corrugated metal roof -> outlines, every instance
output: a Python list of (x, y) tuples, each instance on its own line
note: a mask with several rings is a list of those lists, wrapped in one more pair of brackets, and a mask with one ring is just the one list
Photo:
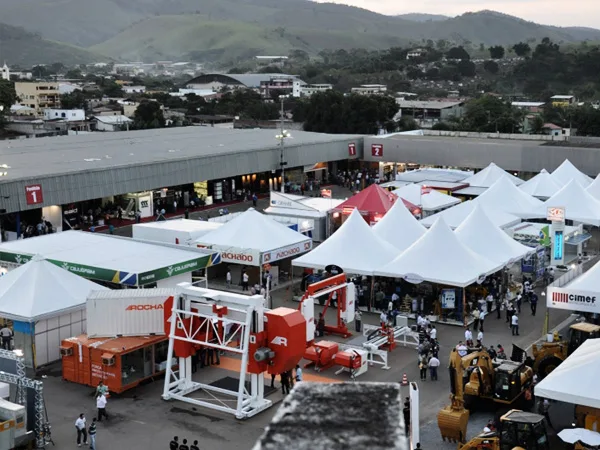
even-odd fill
[(250, 88), (259, 88), (262, 82), (266, 82), (273, 78), (299, 78), (295, 75), (276, 73), (262, 73), (260, 74), (205, 74), (197, 77), (187, 82), (186, 85), (201, 84), (213, 81), (219, 81), (219, 79), (230, 78), (231, 80)]
[(122, 115), (115, 115), (113, 116), (93, 116), (96, 120), (105, 124), (122, 124), (132, 122), (134, 121), (132, 120), (126, 116)]
[(462, 105), (464, 104), (464, 102), (458, 101), (453, 102), (433, 101), (424, 101), (402, 100), (396, 100), (396, 102), (400, 108), (407, 108), (430, 109), (444, 109)]

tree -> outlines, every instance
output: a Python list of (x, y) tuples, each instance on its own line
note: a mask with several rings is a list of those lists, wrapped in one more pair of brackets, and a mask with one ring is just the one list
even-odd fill
[(15, 91), (14, 83), (10, 81), (6, 80), (0, 79), (0, 129), (4, 128), (4, 119), (5, 115), (10, 113), (11, 106), (18, 102), (18, 98)]
[(77, 69), (70, 69), (72, 70), (68, 70), (65, 74), (65, 78), (70, 79), (79, 79), (83, 78), (83, 76), (81, 70)]
[(49, 77), (53, 74), (47, 67), (38, 65), (39, 66), (34, 66), (32, 69), (32, 75), (37, 78), (45, 78)]
[(531, 48), (528, 43), (524, 42), (520, 42), (516, 44), (512, 47), (512, 48), (517, 56), (522, 57), (524, 57), (530, 54), (531, 50)]
[(539, 115), (537, 115), (533, 117), (529, 124), (530, 132), (530, 134), (541, 134), (543, 130), (544, 125), (544, 121), (542, 117)]
[(134, 127), (140, 129), (163, 128), (165, 125), (165, 120), (161, 106), (157, 101), (142, 101), (134, 112)]
[(493, 59), (501, 59), (503, 58), (505, 54), (505, 50), (503, 46), (497, 45), (499, 46), (491, 46), (489, 49), (490, 57)]
[(471, 61), (469, 60), (463, 59), (458, 62), (457, 67), (459, 73), (463, 76), (468, 77), (472, 77), (476, 75), (476, 68), (475, 64)]
[(68, 93), (61, 95), (60, 100), (61, 104), (61, 108), (66, 109), (87, 109), (87, 99), (84, 94), (81, 90), (76, 90), (71, 93)]
[(453, 47), (446, 52), (446, 57), (449, 59), (460, 60), (469, 60), (470, 56), (468, 52), (461, 46), (457, 46), (459, 47)]
[(123, 97), (123, 92), (122, 87), (113, 80), (108, 80), (103, 78), (100, 84), (103, 94), (108, 97)]
[(485, 95), (477, 99), (472, 100), (467, 103), (463, 120), (462, 127), (465, 131), (488, 132), (513, 133), (519, 131), (522, 123), (522, 113), (511, 106), (511, 104), (500, 99), (494, 96)]
[(497, 63), (495, 61), (491, 60), (486, 60), (483, 65), (485, 71), (491, 74), (497, 74), (499, 71), (499, 67)]

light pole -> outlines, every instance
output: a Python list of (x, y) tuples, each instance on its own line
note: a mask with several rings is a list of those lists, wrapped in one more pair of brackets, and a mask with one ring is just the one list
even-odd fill
[(279, 98), (281, 102), (281, 109), (280, 113), (281, 117), (280, 124), (280, 134), (276, 135), (276, 139), (278, 139), (280, 144), (280, 156), (281, 178), (281, 192), (285, 194), (285, 188), (284, 167), (288, 164), (284, 160), (284, 145), (285, 139), (291, 137), (290, 133), (286, 130), (284, 130), (284, 100), (290, 96), (288, 95), (280, 95)]

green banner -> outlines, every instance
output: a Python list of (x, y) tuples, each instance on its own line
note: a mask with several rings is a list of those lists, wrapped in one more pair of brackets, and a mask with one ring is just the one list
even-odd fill
[(135, 285), (135, 275), (129, 277), (123, 272), (107, 269), (78, 264), (62, 261), (48, 259), (48, 261), (63, 269), (88, 279), (111, 282), (120, 284)]
[(8, 252), (0, 252), (0, 261), (2, 261), (17, 264), (24, 264), (32, 259), (34, 255), (24, 254), (20, 254)]
[(142, 273), (138, 275), (139, 285), (151, 283), (185, 273), (203, 269), (211, 265), (211, 255), (207, 255), (177, 264)]

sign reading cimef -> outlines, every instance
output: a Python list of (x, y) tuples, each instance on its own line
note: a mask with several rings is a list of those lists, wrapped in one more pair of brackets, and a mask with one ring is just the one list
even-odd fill
[(25, 186), (26, 201), (27, 205), (32, 205), (39, 204), (43, 203), (43, 193), (42, 188), (40, 184), (33, 185)]
[(564, 222), (565, 220), (565, 208), (563, 207), (548, 207), (547, 210), (547, 220), (554, 222)]
[(593, 313), (600, 313), (600, 292), (580, 291), (562, 288), (548, 288), (547, 295), (547, 307), (559, 309)]

